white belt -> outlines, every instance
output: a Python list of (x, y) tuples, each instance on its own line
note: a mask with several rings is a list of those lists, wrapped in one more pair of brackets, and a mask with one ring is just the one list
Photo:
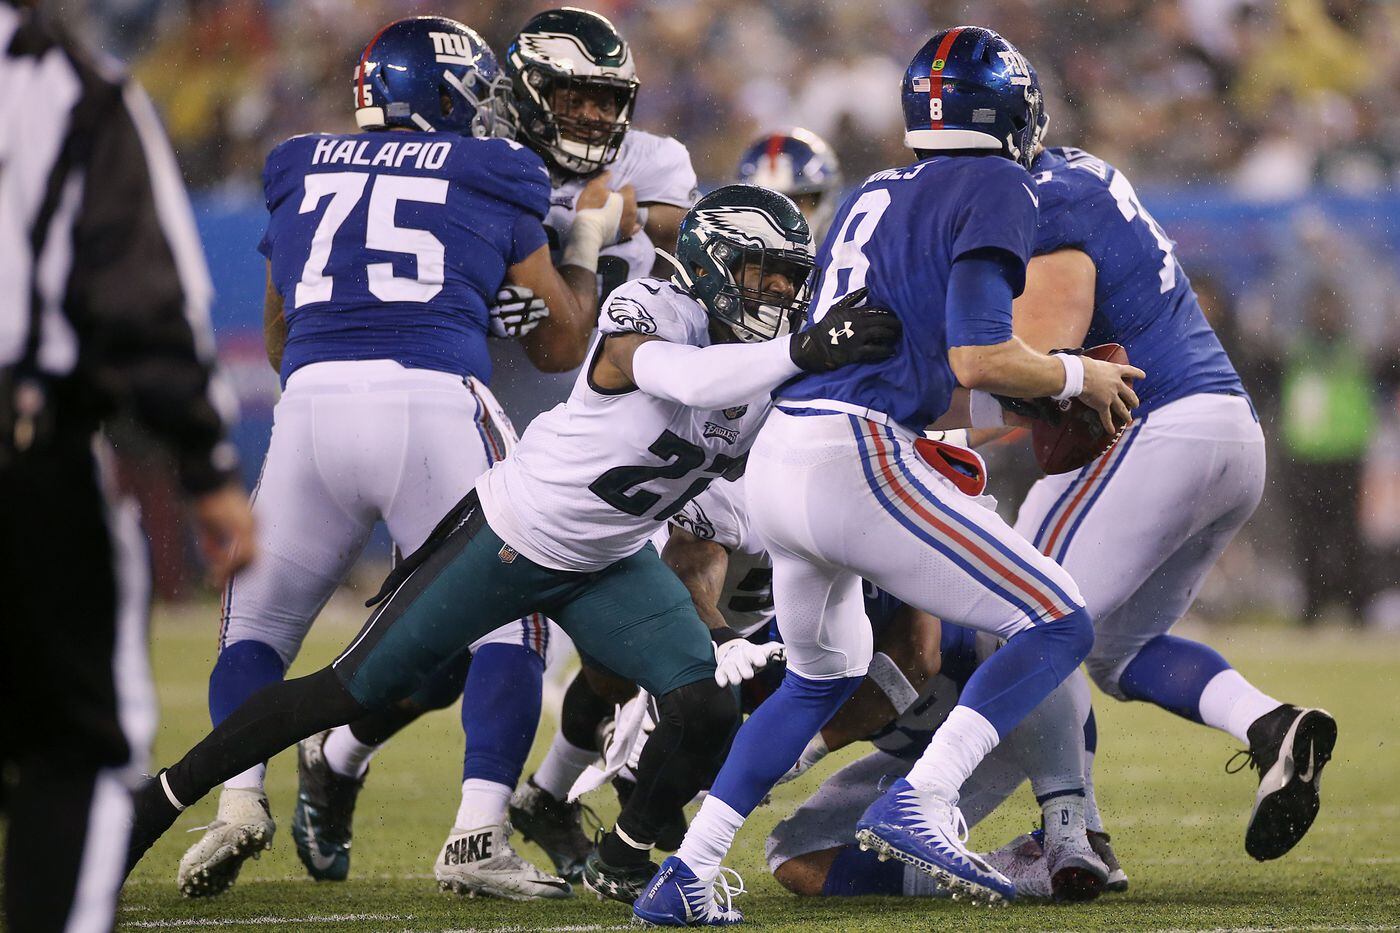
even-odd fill
[(775, 401), (775, 406), (780, 408), (825, 410), (853, 415), (870, 420), (885, 427), (896, 423), (885, 414), (876, 410), (855, 405), (843, 401), (827, 399), (805, 400), (791, 400), (780, 398)]

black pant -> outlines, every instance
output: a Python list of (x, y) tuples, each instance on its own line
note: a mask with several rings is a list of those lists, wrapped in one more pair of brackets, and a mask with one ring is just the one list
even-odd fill
[(82, 438), (11, 465), (0, 474), (0, 653), (0, 771), (3, 775), (2, 807), (9, 817), (5, 854), (4, 912), (11, 933), (58, 930), (104, 931), (111, 929), (130, 819), (130, 768), (144, 753), (154, 722), (154, 703), (147, 666), (145, 551), (134, 514), (108, 504), (88, 439)]
[(1360, 461), (1312, 462), (1294, 460), (1288, 464), (1286, 472), (1290, 503), (1295, 518), (1291, 523), (1297, 559), (1305, 588), (1305, 602), (1301, 615), (1304, 622), (1315, 623), (1328, 602), (1342, 602), (1358, 622), (1371, 594), (1367, 569), (1367, 553), (1359, 525), (1358, 499), (1363, 465)]

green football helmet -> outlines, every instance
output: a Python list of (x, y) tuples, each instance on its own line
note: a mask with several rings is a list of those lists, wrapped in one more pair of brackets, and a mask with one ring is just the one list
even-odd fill
[[(595, 12), (567, 7), (542, 12), (529, 20), (508, 46), (504, 68), (511, 85), (510, 96), (519, 138), (564, 174), (585, 175), (600, 170), (615, 161), (628, 128), (639, 84), (630, 48), (609, 20)], [(560, 112), (566, 104), (585, 111), (591, 106), (595, 115)]]
[(814, 263), (811, 233), (802, 213), (787, 196), (753, 185), (729, 185), (717, 189), (699, 200), (682, 219), (674, 257), (658, 250), (675, 268), (674, 281), (705, 306), (712, 322), (721, 326), (722, 333), (744, 343), (771, 340), (800, 328), (805, 318)]

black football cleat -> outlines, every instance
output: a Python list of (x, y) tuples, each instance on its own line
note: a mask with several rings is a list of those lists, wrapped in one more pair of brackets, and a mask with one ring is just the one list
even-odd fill
[(328, 730), (305, 739), (298, 745), (298, 792), (292, 827), (292, 833), (298, 855), (310, 876), (317, 881), (343, 881), (348, 877), (353, 829), (353, 816), (357, 797), (364, 783), (364, 777), (352, 778), (335, 773), (324, 758), (324, 747)]
[[(683, 809), (677, 808), (657, 830), (657, 837), (653, 847), (659, 851), (674, 852), (678, 850), (688, 830), (688, 823)], [(634, 781), (620, 775), (611, 780), (618, 798), (620, 808), (625, 808), (636, 785)]]
[(509, 808), (509, 821), (524, 840), (534, 843), (547, 854), (553, 863), (559, 876), (575, 883), (581, 879), (584, 863), (594, 848), (582, 825), (585, 808), (579, 801), (569, 803), (558, 799), (535, 783), (532, 776), (512, 797)]
[(630, 865), (615, 865), (605, 862), (596, 850), (588, 855), (582, 870), (582, 879), (584, 886), (602, 898), (607, 898), (632, 906), (658, 872), (658, 866), (648, 859)]
[[(1330, 714), (1321, 709), (1305, 709), (1285, 704), (1259, 718), (1248, 728), (1249, 750), (1241, 752), (1246, 764), (1259, 772), (1260, 781), (1255, 803), (1245, 834), (1245, 847), (1248, 854), (1259, 861), (1276, 859), (1291, 850), (1309, 830), (1320, 808), (1319, 784), (1321, 772), (1331, 757), (1337, 735), (1337, 724)], [(1244, 764), (1231, 771), (1243, 770)]]
[(1090, 830), (1087, 834), (1090, 845), (1109, 870), (1109, 876), (1103, 890), (1108, 893), (1118, 893), (1127, 892), (1129, 885), (1128, 878), (1111, 847), (1109, 834), (1105, 832), (1098, 832)]

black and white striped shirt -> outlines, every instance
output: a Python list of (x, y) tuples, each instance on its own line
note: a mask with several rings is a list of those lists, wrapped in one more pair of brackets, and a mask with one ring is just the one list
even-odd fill
[(86, 55), (35, 11), (0, 0), (0, 229), (0, 455), (37, 443), (24, 414), (36, 386), (43, 387), (48, 440), (89, 435), (103, 417), (121, 408), (130, 412), (175, 452), (182, 481), (190, 492), (204, 492), (228, 480), (236, 463), (224, 431), (236, 407), (217, 375), (209, 316), (212, 288), (190, 206), (175, 159), (150, 100), (134, 81)]

